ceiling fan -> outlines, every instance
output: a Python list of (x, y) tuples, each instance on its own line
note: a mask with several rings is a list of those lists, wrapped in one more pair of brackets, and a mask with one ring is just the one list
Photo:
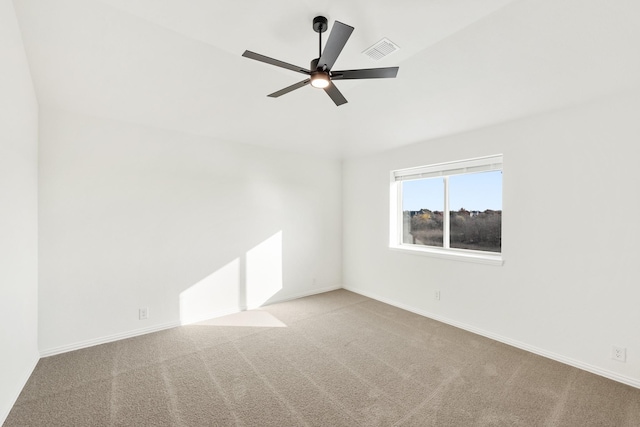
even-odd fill
[(400, 67), (332, 71), (332, 68), (354, 29), (354, 27), (335, 21), (323, 52), (322, 49), (322, 33), (327, 30), (327, 18), (320, 16), (313, 18), (313, 30), (319, 34), (319, 57), (311, 61), (309, 69), (294, 65), (246, 50), (242, 56), (310, 76), (302, 81), (268, 95), (275, 98), (310, 84), (314, 87), (324, 89), (329, 96), (337, 106), (347, 103), (346, 99), (333, 83), (333, 80), (382, 78), (395, 78)]

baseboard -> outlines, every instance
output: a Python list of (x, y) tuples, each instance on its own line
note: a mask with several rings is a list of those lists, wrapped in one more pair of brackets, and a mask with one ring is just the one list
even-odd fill
[(402, 309), (474, 333), (538, 355), (560, 362), (633, 387), (640, 389), (640, 380), (622, 375), (615, 372), (600, 368), (596, 366), (530, 345), (529, 344), (506, 337), (460, 322), (426, 311), (418, 309), (355, 287), (344, 286), (344, 289)]
[(180, 321), (170, 322), (145, 328), (142, 328), (92, 339), (82, 341), (66, 345), (40, 351), (41, 357), (46, 357), (67, 352), (102, 344), (156, 332), (175, 327), (180, 326)]
[(205, 321), (211, 319), (233, 314), (243, 311), (256, 309), (262, 307), (274, 304), (292, 300), (305, 297), (323, 293), (335, 290), (342, 289), (342, 286), (338, 285), (319, 289), (292, 294), (282, 297), (273, 299), (261, 304), (247, 304), (247, 306), (241, 307), (234, 307), (215, 311), (192, 319), (187, 322), (182, 322), (182, 325), (187, 325)]
[[(171, 322), (153, 326), (110, 335), (78, 342), (40, 351), (40, 357), (46, 357), (107, 343), (160, 331), (183, 325), (190, 324), (214, 318), (245, 311), (237, 308), (231, 308), (227, 310), (219, 310), (208, 314), (197, 319), (193, 319), (188, 322), (183, 323), (179, 321)], [(337, 285), (329, 287), (287, 295), (281, 298), (276, 298), (267, 302), (264, 306), (331, 291), (341, 289), (343, 286)], [(248, 309), (258, 308), (258, 306), (250, 306)]]
[(30, 365), (30, 369), (23, 373), (22, 379), (18, 382), (17, 392), (16, 390), (14, 397), (7, 406), (7, 407), (0, 412), (0, 426), (4, 424), (11, 410), (15, 404), (19, 396), (30, 377), (34, 370), (40, 358), (39, 354), (37, 352), (33, 354), (33, 358)]
[[(344, 288), (340, 285), (335, 285), (329, 287), (321, 288), (308, 291), (291, 294), (283, 297), (268, 301), (267, 303), (261, 306), (267, 306), (273, 304), (284, 302), (296, 299), (310, 296), (332, 291)], [(257, 306), (252, 308), (258, 308)]]

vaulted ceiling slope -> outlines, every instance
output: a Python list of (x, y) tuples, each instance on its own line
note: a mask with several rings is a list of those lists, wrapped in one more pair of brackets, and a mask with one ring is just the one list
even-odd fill
[[(249, 0), (243, 2), (196, 0), (14, 0), (39, 104), (89, 115), (209, 136), (219, 139), (342, 158), (358, 156), (572, 105), (594, 98), (640, 86), (640, 24), (640, 2), (633, 0), (360, 0), (347, 1)], [(338, 69), (401, 66), (397, 78), (336, 82), (349, 103), (337, 108), (323, 92), (309, 86), (273, 100), (265, 95), (301, 80), (299, 74), (241, 57), (246, 49), (305, 67), (317, 56), (318, 40), (310, 22), (316, 14), (328, 17), (330, 26), (336, 19), (356, 28), (334, 67)], [(361, 53), (385, 36), (400, 46), (400, 50), (376, 62)]]

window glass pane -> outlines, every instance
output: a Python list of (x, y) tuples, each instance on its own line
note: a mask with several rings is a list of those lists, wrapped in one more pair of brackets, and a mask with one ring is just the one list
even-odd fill
[(402, 243), (407, 244), (413, 244), (443, 247), (443, 221), (444, 199), (444, 186), (442, 178), (433, 178), (407, 181), (402, 181), (402, 198), (403, 224)]
[(492, 171), (480, 173), (450, 176), (449, 181), (450, 221), (450, 247), (453, 248), (501, 252), (502, 185), (502, 171)]

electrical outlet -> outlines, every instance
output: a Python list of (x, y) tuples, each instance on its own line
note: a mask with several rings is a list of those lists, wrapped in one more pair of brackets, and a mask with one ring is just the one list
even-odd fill
[(440, 300), (441, 299), (441, 295), (439, 290), (436, 290), (434, 296), (434, 297), (436, 300)]
[(621, 362), (626, 362), (626, 348), (619, 347), (615, 346), (612, 346), (612, 350), (611, 357), (612, 359), (617, 360)]
[(139, 320), (147, 320), (149, 315), (149, 311), (147, 307), (143, 308), (140, 308), (139, 311)]

